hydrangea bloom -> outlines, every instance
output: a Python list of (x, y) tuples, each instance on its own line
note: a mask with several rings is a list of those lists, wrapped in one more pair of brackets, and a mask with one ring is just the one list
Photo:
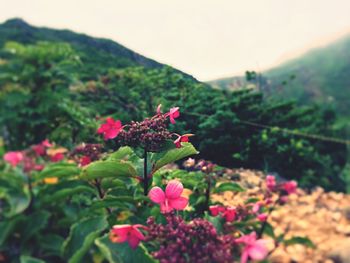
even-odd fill
[(3, 159), (14, 167), (18, 165), (18, 163), (22, 161), (24, 157), (23, 153), (19, 151), (15, 151), (11, 152), (7, 152), (4, 156)]
[(171, 180), (167, 185), (165, 191), (165, 192), (159, 187), (154, 187), (150, 190), (149, 195), (148, 195), (151, 200), (152, 201), (160, 205), (160, 209), (162, 213), (168, 213), (174, 210), (182, 210), (186, 207), (188, 203), (188, 199), (184, 197), (181, 196), (181, 195), (183, 191), (183, 187), (182, 183), (176, 180)]
[(236, 238), (236, 242), (240, 244), (244, 244), (244, 247), (241, 256), (241, 263), (245, 263), (249, 260), (247, 259), (258, 260), (263, 260), (268, 254), (268, 250), (266, 246), (266, 241), (261, 239), (257, 240), (257, 236), (255, 232), (243, 236), (237, 239)]
[(106, 119), (106, 123), (104, 123), (98, 128), (97, 133), (99, 134), (103, 134), (105, 140), (112, 139), (114, 139), (119, 133), (122, 129), (123, 128), (120, 120), (114, 120), (113, 118), (109, 117)]
[(143, 227), (143, 226), (138, 224), (136, 225), (129, 225), (127, 224), (123, 225), (114, 225), (110, 233), (110, 239), (112, 242), (119, 243), (128, 242), (128, 243), (132, 249), (138, 248), (137, 247), (141, 241), (145, 240), (145, 236), (143, 234), (138, 228)]

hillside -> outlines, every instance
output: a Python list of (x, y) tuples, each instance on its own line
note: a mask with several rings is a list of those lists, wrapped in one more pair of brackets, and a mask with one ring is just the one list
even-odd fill
[[(332, 105), (338, 113), (345, 117), (350, 117), (349, 111), (350, 103), (350, 35), (349, 35), (325, 47), (311, 50), (304, 55), (300, 57), (282, 64), (281, 65), (262, 73), (263, 77), (260, 81), (261, 90), (268, 96), (276, 98), (290, 98), (294, 99), (301, 104), (307, 104), (314, 102), (322, 104)], [(232, 77), (213, 81), (209, 83), (217, 88), (232, 89), (246, 85), (245, 78), (241, 77)]]
[[(96, 38), (83, 34), (78, 33), (68, 30), (59, 30), (42, 27), (35, 27), (30, 25), (21, 19), (16, 18), (8, 20), (2, 24), (0, 24), (0, 49), (7, 41), (15, 41), (24, 44), (33, 44), (39, 41), (60, 42), (65, 42), (70, 44), (78, 53), (80, 58), (84, 65), (81, 69), (82, 78), (91, 79), (91, 72), (95, 76), (99, 74), (105, 74), (109, 68), (122, 68), (140, 66), (150, 69), (160, 69), (167, 65), (165, 65), (143, 56), (109, 39)], [(190, 77), (189, 75), (181, 72), (183, 75)], [(99, 64), (99, 68), (95, 66)]]

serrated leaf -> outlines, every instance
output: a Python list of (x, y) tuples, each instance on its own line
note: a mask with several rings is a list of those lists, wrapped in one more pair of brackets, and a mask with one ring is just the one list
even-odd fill
[(224, 182), (226, 183), (221, 183), (219, 186), (215, 187), (214, 191), (212, 192), (216, 193), (220, 193), (226, 191), (242, 192), (245, 191), (239, 184), (231, 182)]
[(182, 143), (182, 147), (180, 148), (175, 148), (168, 151), (164, 153), (155, 154), (153, 159), (157, 160), (152, 171), (152, 173), (153, 173), (162, 167), (166, 165), (174, 162), (189, 156), (196, 154), (198, 154), (198, 152), (191, 143)]
[(20, 259), (20, 263), (45, 263), (45, 261), (41, 260), (42, 259), (35, 258), (28, 256), (21, 256)]
[(316, 247), (312, 241), (307, 237), (304, 237), (296, 236), (284, 241), (283, 243), (287, 246), (297, 244), (301, 244), (308, 247), (314, 248)]
[(108, 156), (107, 160), (120, 160), (125, 158), (130, 155), (134, 153), (134, 152), (131, 147), (126, 146), (124, 147), (120, 147), (117, 151), (113, 153)]
[(45, 178), (55, 177), (62, 178), (67, 178), (67, 179), (80, 174), (80, 169), (76, 164), (66, 163), (52, 163), (54, 164), (50, 164), (43, 169), (36, 177), (36, 180), (41, 180)]
[(135, 169), (131, 163), (122, 161), (112, 160), (108, 160), (110, 161), (100, 161), (94, 162), (87, 166), (84, 171), (83, 173), (83, 177), (89, 179), (93, 179), (111, 177), (125, 176), (127, 177), (134, 176), (138, 175)]
[(153, 259), (151, 255), (147, 252), (146, 248), (141, 244), (135, 249), (130, 248), (130, 246), (126, 243), (112, 243), (109, 238), (108, 233), (106, 235), (100, 238), (96, 239), (95, 243), (105, 258), (109, 263), (153, 263), (158, 262)]
[(95, 194), (95, 189), (91, 186), (85, 182), (77, 181), (64, 181), (54, 185), (48, 185), (43, 189), (39, 192), (39, 201), (45, 204), (50, 203), (54, 203), (58, 201), (76, 194), (83, 193), (88, 193)]
[(86, 218), (76, 223), (71, 227), (70, 232), (68, 237), (65, 241), (63, 245), (63, 256), (67, 259), (69, 263), (79, 263), (83, 258), (90, 248), (93, 243), (100, 233), (108, 227), (107, 219), (101, 215), (100, 217)]

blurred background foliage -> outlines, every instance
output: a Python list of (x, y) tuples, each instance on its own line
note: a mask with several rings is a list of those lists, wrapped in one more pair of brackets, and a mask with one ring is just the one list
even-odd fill
[[(299, 132), (341, 138), (345, 136), (345, 128), (337, 123), (338, 117), (333, 108), (310, 104), (306, 106), (298, 105), (295, 101), (266, 97), (260, 90), (253, 86), (233, 90), (221, 89), (214, 89), (207, 84), (201, 83), (190, 76), (172, 68), (147, 59), (111, 41), (97, 39), (67, 31), (34, 28), (20, 20), (12, 20), (0, 26), (0, 44), (2, 48), (0, 55), (0, 121), (1, 133), (6, 150), (20, 149), (39, 142), (46, 138), (68, 147), (78, 142), (95, 142), (99, 140), (95, 132), (101, 118), (111, 115), (125, 123), (133, 119), (138, 120), (149, 115), (161, 102), (164, 111), (173, 106), (180, 106), (182, 116), (176, 126), (184, 133), (194, 133), (193, 142), (200, 151), (199, 158), (205, 158), (224, 166), (251, 168), (279, 174), (288, 179), (297, 179), (301, 185), (310, 188), (318, 184), (329, 190), (346, 191), (346, 178), (347, 149), (345, 144), (313, 139), (284, 132), (281, 128)], [(247, 123), (263, 124), (269, 127), (252, 126)]]

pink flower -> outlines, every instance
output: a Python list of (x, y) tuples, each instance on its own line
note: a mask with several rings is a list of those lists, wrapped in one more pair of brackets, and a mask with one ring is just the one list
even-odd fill
[(222, 213), (225, 212), (225, 207), (217, 205), (213, 205), (215, 206), (211, 206), (210, 205), (209, 210), (211, 214), (211, 215), (215, 217), (216, 216), (220, 214), (218, 213)]
[(98, 128), (97, 133), (99, 134), (103, 134), (105, 140), (112, 139), (114, 139), (119, 134), (122, 129), (123, 128), (120, 120), (116, 120), (116, 122), (113, 118), (109, 117), (106, 119), (106, 123), (104, 123)]
[(169, 116), (170, 122), (173, 124), (177, 123), (175, 121), (176, 117), (177, 118), (180, 116), (179, 107), (175, 107), (171, 108), (169, 112), (166, 115), (166, 117)]
[(259, 214), (257, 217), (257, 219), (261, 222), (265, 222), (266, 221), (268, 217), (266, 213), (261, 213), (263, 214)]
[(58, 153), (54, 154), (54, 155), (50, 157), (51, 162), (58, 162), (64, 159), (64, 154), (62, 153)]
[(159, 115), (162, 113), (161, 110), (162, 103), (161, 105), (160, 103), (157, 107), (156, 113)]
[(258, 213), (260, 209), (262, 206), (262, 202), (257, 202), (253, 205), (252, 210), (253, 213)]
[(138, 224), (136, 225), (114, 225), (110, 233), (110, 240), (115, 243), (122, 243), (127, 241), (131, 248), (134, 249), (139, 245), (140, 241), (141, 241), (145, 240), (145, 236), (142, 233), (138, 228), (143, 227), (143, 226)]
[(80, 160), (80, 166), (85, 166), (91, 163), (91, 161), (90, 157), (86, 156), (83, 156)]
[(181, 148), (182, 145), (180, 144), (183, 142), (189, 142), (189, 137), (193, 136), (193, 134), (186, 134), (184, 135), (178, 136), (178, 137), (174, 142), (174, 143), (176, 147), (177, 148)]
[(297, 186), (297, 182), (295, 181), (291, 181), (287, 182), (283, 184), (283, 188), (288, 194), (292, 194), (296, 192)]
[(230, 222), (234, 221), (234, 220), (236, 217), (236, 209), (233, 207), (227, 207), (225, 211), (223, 212), (222, 216), (225, 218), (226, 222)]
[(50, 143), (48, 139), (45, 139), (45, 140), (41, 142), (41, 146), (42, 145), (47, 148), (54, 146), (52, 145), (54, 144)]
[(276, 184), (275, 177), (270, 175), (269, 174), (266, 178), (266, 185), (269, 191), (273, 191), (276, 186)]
[(23, 153), (19, 151), (14, 151), (12, 152), (8, 152), (4, 155), (3, 159), (14, 167), (18, 165), (18, 163), (22, 161), (24, 157)]
[(241, 257), (241, 263), (245, 263), (249, 260), (247, 259), (258, 260), (263, 260), (268, 255), (268, 251), (266, 245), (266, 241), (261, 239), (257, 240), (257, 237), (255, 232), (253, 232), (249, 234), (241, 237), (237, 239), (236, 240), (237, 243), (241, 243), (245, 245), (242, 252)]
[(149, 198), (155, 203), (159, 204), (160, 206), (161, 213), (168, 213), (174, 210), (182, 210), (186, 207), (188, 203), (188, 199), (184, 197), (181, 196), (181, 195), (183, 191), (183, 187), (182, 183), (176, 180), (173, 180), (169, 181), (166, 187), (165, 192), (159, 187), (154, 187), (150, 190), (149, 194)]

